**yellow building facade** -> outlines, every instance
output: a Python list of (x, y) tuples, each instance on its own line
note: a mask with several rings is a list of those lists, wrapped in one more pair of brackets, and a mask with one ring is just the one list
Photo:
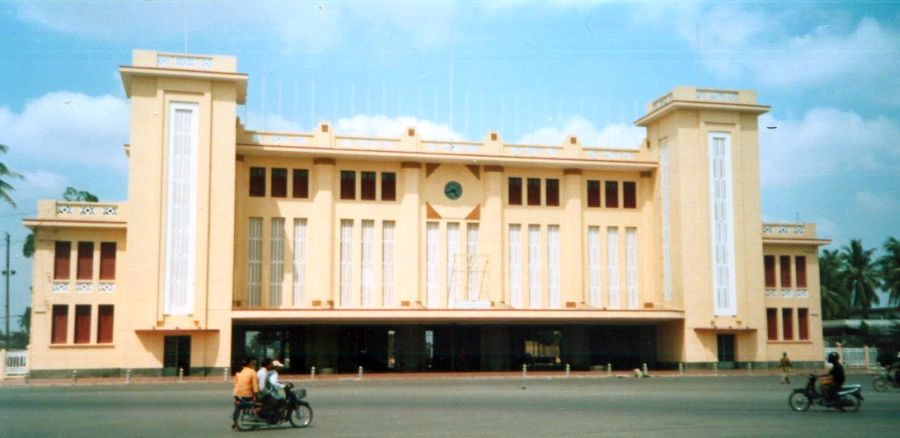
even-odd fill
[(422, 138), (413, 125), (392, 139), (344, 136), (325, 121), (309, 133), (252, 131), (237, 118), (237, 106), (245, 103), (248, 75), (238, 73), (234, 57), (173, 54), (135, 50), (132, 65), (119, 68), (131, 106), (128, 201), (117, 203), (40, 201), (38, 217), (24, 222), (36, 235), (30, 365), (32, 376), (65, 375), (76, 369), (83, 375), (205, 373), (220, 372), (245, 356), (280, 358), (291, 372), (354, 372), (361, 366), (370, 371), (445, 371), (573, 368), (696, 367), (768, 366), (787, 351), (795, 362), (821, 362), (823, 352), (818, 278), (817, 239), (814, 224), (761, 224), (758, 116), (770, 108), (756, 102), (755, 92), (679, 87), (652, 103), (637, 124), (647, 128), (647, 137), (637, 150), (605, 149), (570, 136), (557, 145), (510, 144), (494, 131), (480, 141), (439, 141)]

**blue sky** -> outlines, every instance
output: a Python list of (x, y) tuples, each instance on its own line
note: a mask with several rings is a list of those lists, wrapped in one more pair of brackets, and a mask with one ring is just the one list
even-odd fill
[(3, 160), (27, 179), (14, 182), (18, 209), (0, 204), (0, 224), (13, 238), (13, 314), (19, 314), (29, 302), (30, 262), (19, 254), (27, 232), (20, 219), (34, 216), (37, 199), (58, 198), (68, 185), (93, 192), (103, 200), (125, 200), (127, 161), (121, 145), (128, 142), (128, 107), (116, 68), (130, 63), (132, 48), (238, 56), (239, 71), (249, 73), (248, 103), (238, 111), (249, 129), (307, 130), (318, 120), (332, 120), (339, 132), (396, 136), (405, 125), (416, 124), (425, 136), (479, 139), (494, 128), (508, 141), (560, 143), (566, 134), (578, 134), (587, 143), (616, 147), (637, 145), (644, 131), (631, 125), (648, 103), (677, 85), (757, 90), (760, 102), (773, 107), (762, 123), (778, 129), (761, 131), (763, 221), (816, 222), (821, 237), (832, 239), (835, 249), (858, 237), (866, 247), (880, 247), (889, 236), (900, 236), (900, 27), (900, 6), (890, 1), (827, 2), (777, 1), (708, 3), (696, 1), (640, 2), (558, 0), (544, 1), (259, 1), (252, 8), (239, 1), (0, 1), (0, 142), (12, 148)]

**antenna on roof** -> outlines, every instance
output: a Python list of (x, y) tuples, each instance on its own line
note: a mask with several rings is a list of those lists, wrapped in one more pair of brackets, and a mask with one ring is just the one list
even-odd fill
[(185, 54), (188, 53), (188, 27), (187, 0), (183, 0), (182, 5), (183, 29), (183, 51)]

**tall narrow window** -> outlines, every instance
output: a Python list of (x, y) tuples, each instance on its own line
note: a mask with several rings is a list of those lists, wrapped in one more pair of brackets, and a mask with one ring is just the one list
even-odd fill
[(381, 172), (381, 201), (392, 201), (396, 200), (396, 174), (392, 172)]
[(600, 275), (600, 227), (594, 226), (588, 227), (588, 265), (589, 269), (588, 282), (588, 293), (589, 291), (588, 304), (592, 307), (601, 307), (600, 298), (600, 284), (601, 280)]
[(395, 221), (384, 221), (382, 231), (382, 284), (383, 302), (384, 306), (396, 306), (396, 298), (394, 292), (395, 278), (394, 249), (394, 239)]
[(426, 227), (426, 301), (428, 307), (433, 308), (438, 306), (439, 284), (439, 224), (436, 222), (427, 222)]
[(783, 340), (793, 340), (793, 308), (782, 308), (782, 318)]
[(508, 253), (509, 289), (510, 305), (514, 308), (521, 308), (521, 249), (520, 224), (510, 224), (508, 232)]
[(734, 249), (734, 224), (730, 138), (726, 133), (709, 133), (709, 176), (711, 221), (710, 226), (712, 249), (713, 282), (715, 315), (736, 315), (736, 289)]
[(75, 305), (75, 312), (74, 341), (75, 344), (83, 344), (90, 343), (91, 317), (91, 305)]
[(51, 342), (51, 344), (65, 344), (67, 341), (68, 315), (68, 305), (52, 305), (52, 312)]
[(166, 206), (164, 297), (164, 313), (168, 315), (188, 315), (193, 313), (196, 252), (196, 232), (197, 192), (198, 118), (199, 106), (195, 104), (184, 104), (172, 103), (169, 121), (169, 136), (166, 184), (167, 188)]
[(600, 207), (601, 205), (600, 182), (595, 180), (587, 180), (587, 207)]
[(767, 326), (767, 334), (768, 340), (773, 341), (778, 340), (777, 313), (777, 308), (766, 308)]
[(798, 324), (799, 340), (809, 340), (809, 327), (808, 308), (798, 308)]
[(790, 256), (780, 256), (779, 260), (780, 262), (780, 278), (781, 288), (786, 289), (792, 288), (791, 273), (791, 263)]
[(663, 254), (663, 280), (664, 300), (668, 301), (672, 299), (672, 279), (671, 256), (671, 239), (670, 216), (669, 185), (669, 152), (667, 142), (662, 142), (660, 146), (660, 190), (662, 209), (662, 226), (663, 246), (662, 250)]
[(249, 218), (248, 225), (248, 259), (247, 282), (247, 306), (254, 307), (261, 305), (262, 257), (263, 259), (262, 248), (262, 227), (263, 229), (262, 218)]
[(541, 180), (538, 178), (527, 178), (527, 204), (530, 206), (537, 206), (541, 205)]
[(79, 280), (88, 280), (92, 279), (93, 273), (93, 262), (94, 242), (78, 242), (77, 267), (77, 271), (76, 278)]
[(529, 303), (531, 308), (539, 308), (542, 306), (541, 293), (541, 267), (540, 244), (540, 225), (529, 225), (528, 230), (528, 258), (529, 292)]
[(305, 276), (306, 270), (306, 254), (307, 250), (306, 246), (307, 222), (306, 218), (296, 218), (294, 222), (293, 253), (293, 276), (292, 280), (293, 292), (293, 306), (298, 307), (304, 305), (306, 280)]
[(632, 209), (636, 208), (637, 203), (636, 196), (636, 182), (625, 181), (622, 183), (623, 201), (623, 207)]
[(113, 343), (114, 312), (114, 305), (98, 305), (98, 312), (97, 343)]
[(354, 200), (356, 196), (355, 193), (355, 171), (340, 171), (340, 196), (342, 200)]
[(284, 271), (284, 229), (285, 223), (283, 218), (271, 218), (270, 243), (270, 252), (269, 301), (269, 307), (280, 307), (282, 303), (282, 295)]
[(361, 200), (376, 200), (376, 172), (371, 172), (365, 171), (361, 173)]
[(560, 206), (559, 193), (559, 179), (546, 179), (546, 206)]
[(561, 308), (560, 295), (560, 233), (560, 229), (559, 225), (548, 225), (548, 274), (549, 304), (550, 308)]
[(351, 299), (352, 277), (353, 260), (352, 257), (352, 242), (353, 220), (343, 219), (340, 223), (340, 283), (340, 305), (344, 307), (348, 307), (352, 305)]
[(618, 275), (619, 271), (618, 250), (618, 231), (616, 227), (608, 227), (607, 232), (607, 260), (608, 298), (608, 306), (614, 309), (620, 307), (619, 294), (619, 279)]
[(775, 257), (771, 255), (765, 255), (764, 258), (765, 280), (765, 287), (770, 288), (776, 288), (775, 258)]
[(447, 223), (446, 260), (446, 267), (447, 289), (446, 293), (447, 297), (447, 306), (452, 307), (458, 298), (459, 268), (458, 270), (459, 262), (459, 223)]
[(304, 199), (309, 197), (309, 171), (306, 169), (293, 169), (292, 194), (292, 198), (302, 198)]
[(54, 267), (54, 279), (65, 280), (70, 278), (71, 242), (65, 241), (56, 241), (55, 244)]
[(374, 287), (375, 276), (374, 269), (374, 220), (362, 220), (361, 247), (361, 303), (362, 307), (371, 307), (373, 303)]
[(605, 199), (605, 208), (616, 208), (619, 206), (618, 199), (618, 181), (605, 181), (605, 191), (604, 195)]
[(799, 288), (807, 288), (806, 267), (806, 263), (805, 256), (795, 256), (796, 282), (796, 286)]
[(474, 301), (480, 299), (481, 277), (481, 272), (479, 260), (479, 223), (469, 223), (467, 226), (467, 280), (467, 296), (469, 301)]
[(509, 205), (522, 205), (522, 178), (514, 177), (510, 177), (508, 180), (508, 201)]
[(287, 169), (281, 168), (273, 168), (271, 172), (271, 197), (282, 198), (287, 197)]
[(638, 308), (639, 301), (638, 278), (637, 246), (636, 233), (636, 228), (626, 228), (626, 252), (627, 294), (627, 307), (633, 309)]
[(116, 242), (101, 242), (99, 280), (114, 280), (116, 276)]
[(250, 179), (249, 182), (249, 196), (254, 197), (264, 197), (266, 193), (266, 168), (262, 167), (251, 167), (249, 174)]

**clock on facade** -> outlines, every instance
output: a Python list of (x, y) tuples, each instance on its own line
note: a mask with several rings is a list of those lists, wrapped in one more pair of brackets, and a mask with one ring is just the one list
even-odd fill
[(444, 190), (445, 195), (451, 200), (457, 200), (462, 194), (462, 188), (459, 183), (454, 181), (450, 181), (445, 185)]

